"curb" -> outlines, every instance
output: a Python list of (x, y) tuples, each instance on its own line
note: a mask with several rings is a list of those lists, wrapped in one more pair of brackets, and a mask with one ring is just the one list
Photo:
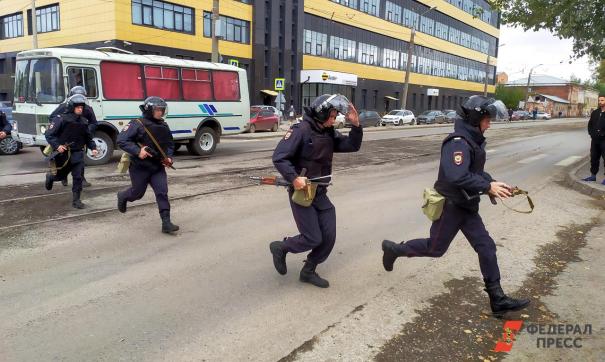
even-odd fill
[(585, 157), (580, 163), (579, 165), (575, 167), (570, 171), (565, 174), (564, 184), (572, 189), (581, 193), (585, 195), (593, 197), (601, 200), (605, 199), (605, 189), (598, 186), (599, 184), (581, 181), (579, 177), (577, 176), (577, 172), (584, 167), (589, 163), (589, 158)]

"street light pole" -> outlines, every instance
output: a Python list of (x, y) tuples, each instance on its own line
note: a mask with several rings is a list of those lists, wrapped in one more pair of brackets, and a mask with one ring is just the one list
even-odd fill
[(411, 35), (407, 55), (406, 70), (405, 75), (404, 86), (401, 105), (402, 110), (407, 108), (407, 99), (409, 87), (409, 81), (411, 65), (411, 62), (413, 54), (415, 35), (416, 20), (420, 20), (420, 18), (430, 11), (435, 9), (438, 7), (433, 6), (421, 14), (420, 16), (415, 19), (412, 25)]
[(529, 93), (529, 89), (531, 80), (531, 76), (534, 69), (538, 67), (543, 65), (542, 63), (531, 68), (529, 72), (528, 78), (525, 95), (525, 100), (524, 98), (525, 107), (523, 108), (528, 108), (527, 105), (528, 101), (527, 103)]
[(31, 19), (32, 23), (31, 25), (32, 29), (32, 33), (33, 37), (32, 36), (33, 44), (33, 49), (37, 49), (38, 47), (37, 25), (36, 6), (36, 5), (35, 0), (31, 0), (32, 15)]

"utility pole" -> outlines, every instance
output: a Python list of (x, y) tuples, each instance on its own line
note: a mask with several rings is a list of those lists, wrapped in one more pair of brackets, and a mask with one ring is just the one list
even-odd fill
[(31, 4), (32, 18), (31, 16), (32, 25), (31, 23), (32, 28), (33, 38), (33, 49), (37, 49), (38, 47), (37, 26), (36, 5), (35, 0), (31, 0)]
[(540, 64), (531, 68), (529, 72), (528, 78), (525, 95), (524, 104), (524, 109), (525, 107), (528, 111), (528, 104), (527, 106), (528, 101), (529, 91), (532, 73), (534, 69), (544, 64)]
[(409, 87), (409, 79), (411, 71), (411, 61), (413, 56), (413, 52), (415, 35), (416, 20), (420, 21), (421, 18), (428, 12), (437, 8), (435, 5), (424, 12), (414, 19), (412, 26), (411, 35), (408, 49), (406, 67), (406, 71), (401, 105), (401, 109), (407, 109), (407, 98)]
[(411, 62), (413, 54), (414, 43), (415, 33), (415, 26), (414, 24), (411, 32), (411, 36), (408, 48), (407, 56), (406, 69), (405, 79), (401, 105), (401, 109), (407, 109), (407, 101), (409, 85), (409, 80), (411, 69)]
[(219, 53), (218, 49), (219, 45), (219, 41), (217, 35), (217, 26), (219, 19), (219, 0), (213, 0), (213, 5), (211, 18), (212, 44), (212, 49), (211, 62), (218, 63), (219, 61)]
[(484, 92), (484, 96), (487, 97), (488, 93), (487, 89), (488, 89), (488, 77), (490, 61), (490, 56), (488, 53), (485, 69), (485, 73)]

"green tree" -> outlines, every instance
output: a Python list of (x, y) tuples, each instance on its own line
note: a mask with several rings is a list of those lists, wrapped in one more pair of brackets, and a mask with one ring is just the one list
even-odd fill
[(587, 54), (590, 58), (597, 60), (605, 59), (605, 0), (488, 0), (491, 6), (501, 12), (502, 23), (515, 26), (519, 26), (526, 30), (535, 30), (548, 29), (560, 38), (573, 39), (573, 50), (577, 58)]
[(496, 91), (495, 93), (496, 99), (501, 100), (508, 108), (513, 110), (518, 108), (519, 102), (523, 100), (525, 96), (524, 90), (518, 87), (506, 87), (502, 84), (496, 85)]

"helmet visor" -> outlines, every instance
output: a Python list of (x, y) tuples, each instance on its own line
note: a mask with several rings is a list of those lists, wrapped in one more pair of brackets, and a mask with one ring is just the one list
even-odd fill
[(349, 111), (350, 106), (350, 102), (345, 96), (338, 94), (332, 96), (326, 101), (329, 103), (328, 107), (336, 109), (340, 114), (346, 115)]
[(168, 113), (168, 106), (152, 106), (152, 111), (155, 115), (155, 111), (160, 111), (162, 112), (161, 117), (166, 117), (166, 116)]
[(508, 118), (508, 111), (506, 107), (502, 101), (498, 100), (497, 100), (487, 106), (486, 108), (488, 112), (491, 119), (493, 120), (504, 119)]

